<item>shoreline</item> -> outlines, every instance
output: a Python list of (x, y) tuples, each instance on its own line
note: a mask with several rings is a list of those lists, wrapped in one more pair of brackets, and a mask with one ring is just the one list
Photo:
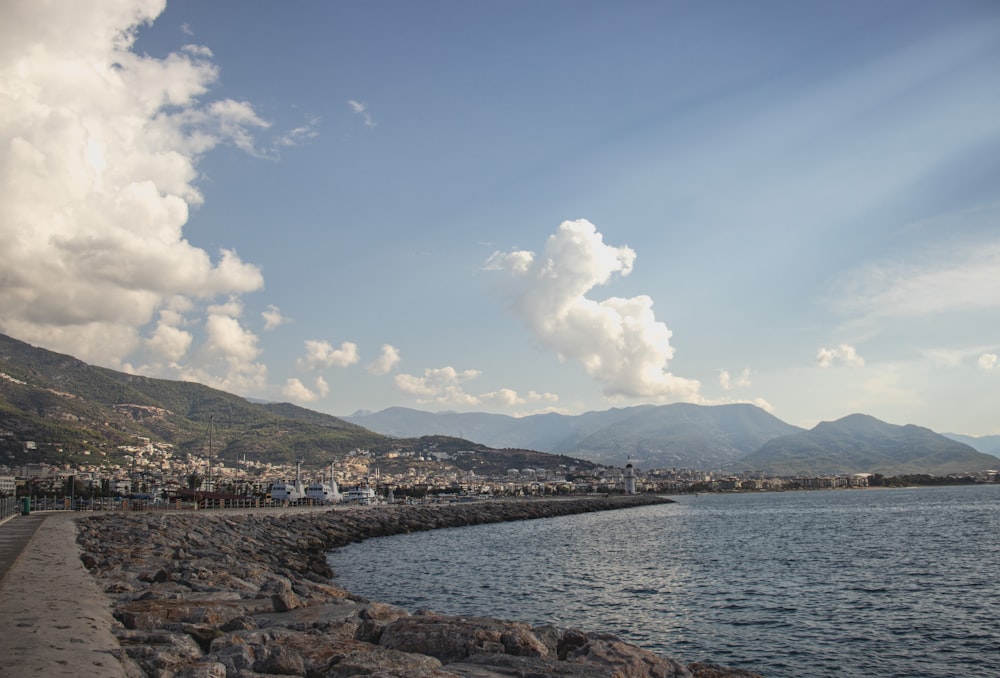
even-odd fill
[(326, 551), (369, 538), (434, 529), (629, 508), (673, 501), (662, 497), (638, 496), (508, 500), (433, 505), (387, 506), (301, 510), (144, 512), (66, 517), (61, 523), (77, 529), (77, 567), (106, 602), (107, 623), (91, 623), (107, 632), (92, 650), (98, 658), (114, 657), (122, 673), (101, 669), (102, 675), (201, 677), (257, 675), (346, 676), (375, 674), (382, 676), (592, 676), (754, 676), (749, 672), (701, 664), (687, 666), (606, 634), (489, 618), (466, 618), (410, 611), (363, 598), (332, 584)]

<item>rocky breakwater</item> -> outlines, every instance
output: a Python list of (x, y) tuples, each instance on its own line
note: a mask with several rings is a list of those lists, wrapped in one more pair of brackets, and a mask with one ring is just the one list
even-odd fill
[(111, 597), (120, 650), (115, 653), (130, 677), (193, 678), (281, 675), (336, 678), (352, 676), (489, 678), (503, 676), (637, 677), (670, 676), (722, 677), (754, 675), (706, 664), (683, 665), (606, 634), (496, 619), (447, 616), (424, 611), (414, 612), (364, 599), (333, 584), (325, 556), (327, 550), (372, 537), (450, 527), (634, 507), (664, 500), (640, 496), (549, 500), (495, 501), (447, 505), (363, 507), (305, 512), (274, 510), (243, 513), (161, 512), (101, 515), (78, 520), (78, 538), (84, 563)]

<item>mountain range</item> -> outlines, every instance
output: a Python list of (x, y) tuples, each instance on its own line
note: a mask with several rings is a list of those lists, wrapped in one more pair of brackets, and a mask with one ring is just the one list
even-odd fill
[(680, 403), (660, 406), (647, 405), (575, 415), (544, 414), (518, 418), (494, 414), (430, 413), (396, 406), (377, 412), (358, 412), (344, 419), (387, 435), (410, 436), (424, 432), (467, 437), (495, 447), (514, 445), (586, 458), (607, 465), (622, 466), (629, 461), (641, 468), (682, 468), (763, 473), (767, 475), (809, 475), (864, 472), (891, 475), (923, 473), (937, 475), (993, 469), (1000, 466), (1000, 458), (979, 451), (971, 445), (918, 426), (896, 426), (859, 413), (833, 422), (822, 422), (809, 431), (789, 424), (751, 404), (705, 406)]
[[(1000, 447), (1000, 436), (981, 438), (939, 434), (917, 425), (896, 426), (859, 413), (806, 430), (786, 423), (753, 404), (704, 406), (691, 404), (647, 405), (590, 412), (574, 416), (551, 413), (518, 418), (488, 413), (433, 413), (399, 407), (338, 418), (287, 403), (258, 403), (196, 383), (149, 378), (92, 366), (73, 357), (48, 351), (0, 334), (0, 456), (16, 463), (54, 456), (69, 458), (99, 449), (112, 457), (120, 446), (134, 443), (137, 436), (174, 445), (180, 453), (205, 454), (206, 443), (218, 458), (286, 463), (301, 460), (321, 466), (362, 447), (374, 453), (381, 467), (413, 463), (389, 452), (435, 449), (450, 453), (454, 467), (489, 472), (529, 466), (539, 468), (622, 466), (629, 462), (642, 469), (669, 468), (760, 472), (775, 476), (867, 472), (887, 475), (974, 472), (1000, 467), (1000, 457), (985, 453)], [(29, 440), (37, 444), (32, 460), (23, 443)]]
[(995, 456), (1000, 457), (1000, 435), (981, 436), (977, 437), (953, 433), (943, 433), (942, 435), (952, 439), (966, 444), (981, 452)]
[(464, 437), (495, 447), (525, 447), (551, 453), (570, 454), (611, 466), (622, 466), (629, 462), (641, 468), (681, 468), (714, 469), (726, 467), (774, 438), (802, 430), (783, 422), (760, 408), (746, 404), (707, 406), (681, 403), (661, 406), (647, 405), (590, 412), (574, 416), (550, 413), (517, 418), (498, 414), (444, 412), (435, 414), (396, 406), (376, 413), (357, 413), (343, 419), (384, 434), (407, 437), (423, 432)]
[(931, 474), (940, 476), (977, 470), (995, 469), (1000, 465), (997, 457), (979, 452), (970, 446), (934, 432), (926, 428), (913, 425), (899, 426), (888, 424), (868, 415), (854, 414), (835, 421), (818, 423), (813, 429), (774, 438), (755, 451), (739, 460), (740, 469), (758, 471), (767, 476), (779, 471), (783, 474), (842, 474), (862, 471), (887, 475)]

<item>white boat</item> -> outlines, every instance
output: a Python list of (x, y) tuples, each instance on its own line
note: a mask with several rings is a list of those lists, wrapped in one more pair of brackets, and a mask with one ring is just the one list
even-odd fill
[(297, 462), (296, 477), (294, 483), (292, 483), (282, 480), (273, 483), (270, 490), (272, 500), (277, 501), (283, 501), (294, 502), (305, 498), (305, 490), (301, 481), (301, 462)]
[(376, 497), (375, 490), (369, 486), (357, 486), (346, 493), (343, 497), (344, 501), (348, 503), (353, 503), (367, 505), (376, 503)]
[(272, 500), (277, 501), (296, 501), (304, 497), (305, 493), (300, 482), (287, 482), (282, 480), (272, 484), (270, 492)]
[(334, 503), (340, 500), (340, 496), (336, 484), (313, 482), (306, 489), (305, 497), (310, 500), (322, 503)]
[(335, 477), (334, 465), (331, 462), (329, 476), (329, 482), (317, 481), (312, 482), (306, 489), (306, 498), (313, 501), (321, 503), (335, 503), (341, 500), (341, 497)]

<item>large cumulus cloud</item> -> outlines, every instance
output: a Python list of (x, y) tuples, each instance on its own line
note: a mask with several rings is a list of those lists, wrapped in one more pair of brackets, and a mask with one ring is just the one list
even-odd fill
[(675, 351), (670, 344), (671, 332), (664, 323), (656, 320), (651, 297), (644, 295), (627, 298), (611, 297), (598, 301), (587, 296), (594, 288), (607, 283), (616, 275), (628, 276), (633, 268), (637, 253), (627, 246), (615, 247), (606, 244), (594, 225), (585, 220), (564, 221), (555, 233), (549, 237), (541, 254), (529, 251), (495, 252), (488, 261), (486, 268), (505, 272), (511, 284), (511, 307), (541, 341), (556, 351), (561, 359), (578, 362), (589, 375), (602, 383), (606, 395), (632, 398), (699, 401), (699, 381), (676, 376), (667, 369)]
[[(257, 356), (256, 340), (239, 326), (239, 314), (212, 305), (263, 287), (261, 271), (228, 248), (212, 254), (192, 245), (182, 234), (191, 208), (203, 200), (195, 184), (200, 155), (224, 142), (252, 151), (254, 131), (268, 127), (246, 102), (201, 100), (219, 75), (207, 48), (189, 46), (161, 60), (136, 54), (132, 49), (137, 28), (157, 17), (165, 5), (159, 0), (104, 0), (98, 3), (66, 3), (13, 0), (0, 4), (0, 235), (4, 255), (0, 275), (0, 332), (102, 364), (122, 366), (133, 351), (151, 367), (176, 366), (186, 357), (219, 360), (218, 383), (236, 384), (260, 380), (261, 365), (246, 364)], [(212, 344), (201, 351), (193, 343), (195, 328)]]

